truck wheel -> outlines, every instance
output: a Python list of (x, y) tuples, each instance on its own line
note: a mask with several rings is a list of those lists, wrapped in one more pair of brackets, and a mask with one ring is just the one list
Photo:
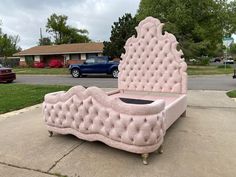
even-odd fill
[(80, 75), (80, 70), (78, 69), (72, 69), (71, 75), (75, 78), (76, 78), (80, 77), (81, 73)]
[(113, 79), (114, 78), (118, 78), (118, 73), (119, 73), (118, 69), (114, 69), (112, 72)]

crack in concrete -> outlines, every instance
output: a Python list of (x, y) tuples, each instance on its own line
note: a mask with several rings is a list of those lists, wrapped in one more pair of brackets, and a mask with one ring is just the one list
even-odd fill
[(62, 156), (62, 157), (55, 161), (55, 163), (46, 171), (49, 172), (60, 162), (60, 161), (72, 152), (77, 148), (86, 142), (85, 141), (81, 142), (81, 143), (77, 145), (69, 151)]
[(189, 105), (186, 107), (193, 108), (206, 109), (235, 109), (236, 111), (236, 107), (225, 107), (211, 106), (201, 106), (193, 105)]
[(37, 172), (45, 174), (55, 176), (59, 176), (57, 175), (52, 173), (37, 169), (30, 168), (28, 167), (20, 166), (8, 163), (2, 162), (0, 160), (0, 164), (3, 165), (10, 167), (21, 169), (26, 170)]

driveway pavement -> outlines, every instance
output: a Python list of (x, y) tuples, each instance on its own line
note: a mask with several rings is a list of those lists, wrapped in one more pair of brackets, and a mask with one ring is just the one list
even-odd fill
[(35, 106), (33, 109), (25, 110), (18, 114), (10, 114), (0, 115), (0, 177), (44, 177), (65, 175), (72, 177), (158, 177), (166, 177), (236, 177), (236, 121), (235, 117), (236, 113), (236, 103), (226, 96), (224, 91), (188, 91), (188, 100), (187, 117), (179, 118), (167, 132), (164, 143), (164, 153), (161, 155), (157, 153), (152, 153), (149, 159), (149, 165), (143, 165), (139, 155), (134, 154), (108, 147), (102, 143), (98, 142), (88, 142), (80, 140), (71, 135), (62, 135), (56, 134), (50, 138), (42, 120), (41, 105)]

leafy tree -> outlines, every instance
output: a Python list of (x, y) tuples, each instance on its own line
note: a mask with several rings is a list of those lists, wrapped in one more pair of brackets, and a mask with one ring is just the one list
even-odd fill
[(230, 49), (230, 53), (231, 55), (235, 55), (236, 57), (236, 44), (234, 43), (235, 44), (231, 44)]
[(88, 35), (88, 31), (85, 29), (79, 29), (72, 27), (69, 26), (67, 30), (65, 31), (64, 42), (67, 43), (78, 43), (82, 42), (85, 43), (90, 41), (90, 40), (87, 35)]
[(230, 1), (227, 5), (226, 3), (225, 8), (227, 12), (224, 17), (225, 31), (226, 34), (225, 35), (226, 37), (230, 37), (232, 33), (235, 33), (236, 31), (236, 1), (234, 0), (232, 1)]
[(4, 57), (8, 57), (13, 55), (15, 53), (21, 50), (21, 48), (17, 46), (18, 43), (20, 39), (18, 35), (16, 36), (12, 36), (2, 33), (1, 28), (0, 29), (0, 56)]
[(50, 33), (53, 36), (55, 45), (56, 44), (73, 43), (89, 42), (90, 40), (87, 35), (88, 35), (88, 31), (84, 29), (77, 29), (68, 25), (67, 24), (68, 17), (64, 15), (58, 15), (54, 13), (48, 19), (46, 27), (46, 31)]
[(164, 31), (165, 30), (174, 34), (179, 42), (180, 42), (180, 46), (184, 53), (186, 58), (189, 58), (199, 56), (206, 56), (210, 54), (213, 54), (218, 45), (222, 43), (222, 39), (225, 33), (226, 33), (230, 30), (225, 27), (230, 26), (229, 17), (229, 10), (228, 12), (229, 7), (226, 0), (141, 0), (137, 14), (138, 22), (148, 16), (152, 16), (158, 18), (160, 21), (165, 23)]
[(45, 45), (51, 45), (52, 43), (50, 38), (48, 37), (43, 37), (39, 39), (39, 44), (40, 46)]
[(127, 39), (136, 33), (135, 29), (135, 25), (136, 27), (138, 23), (137, 22), (136, 17), (132, 17), (132, 15), (130, 14), (126, 14), (119, 18), (118, 22), (114, 22), (112, 26), (110, 41), (105, 41), (104, 44), (104, 55), (107, 55), (113, 57), (111, 58), (120, 57), (123, 52), (124, 54), (124, 48), (123, 48)]

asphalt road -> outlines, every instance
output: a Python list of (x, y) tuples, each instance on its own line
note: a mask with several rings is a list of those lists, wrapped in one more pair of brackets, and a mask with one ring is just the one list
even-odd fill
[[(68, 85), (82, 85), (87, 87), (91, 86), (95, 86), (105, 88), (117, 88), (117, 79), (112, 78), (107, 76), (103, 76), (97, 77), (93, 76), (89, 76), (81, 78), (73, 78), (69, 75), (63, 76), (41, 76), (17, 75), (17, 79), (14, 83), (36, 84), (47, 84)], [(215, 76), (189, 76), (188, 81), (188, 89), (191, 90), (229, 90), (236, 89), (236, 79), (232, 79), (232, 75), (219, 75)]]

